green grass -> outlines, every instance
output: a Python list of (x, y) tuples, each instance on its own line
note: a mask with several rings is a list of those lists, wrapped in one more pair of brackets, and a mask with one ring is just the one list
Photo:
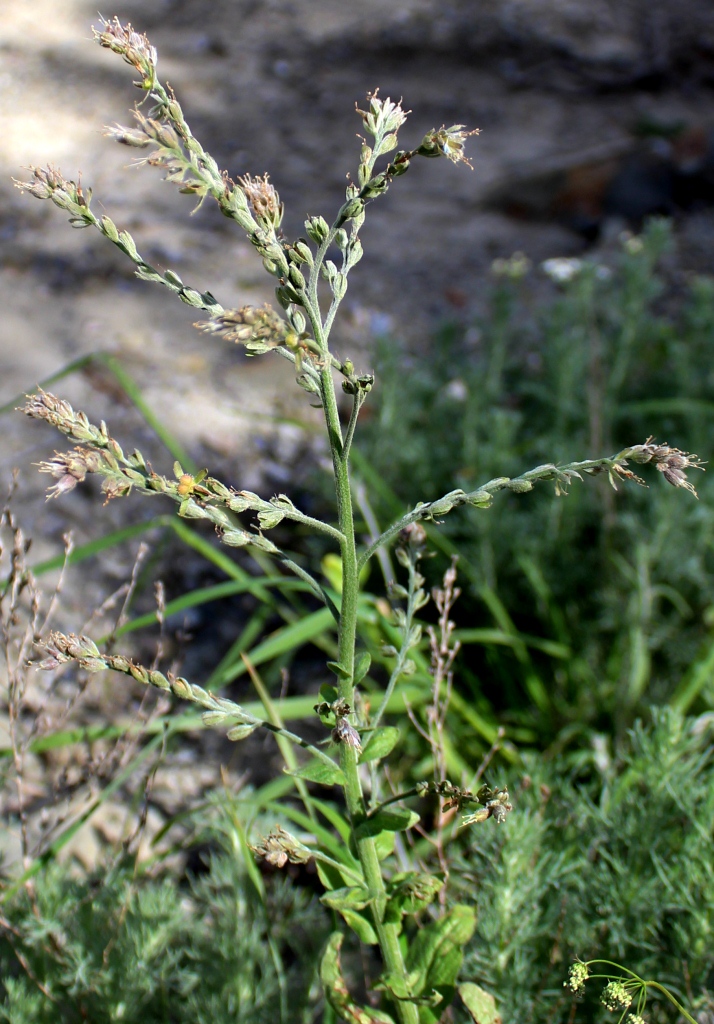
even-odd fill
[[(674, 285), (657, 268), (673, 242), (666, 222), (651, 223), (638, 246), (631, 243), (619, 254), (608, 278), (590, 264), (554, 298), (535, 307), (526, 282), (499, 281), (492, 290), (490, 313), (478, 325), (478, 344), (464, 326), (446, 327), (424, 355), (407, 357), (391, 339), (380, 344), (376, 360), (383, 369), (377, 393), (379, 410), (363, 429), (359, 469), (373, 493), (379, 518), (455, 486), (471, 489), (494, 476), (514, 475), (535, 464), (617, 451), (651, 436), (709, 459), (714, 446), (714, 375), (710, 369), (714, 338), (714, 280), (700, 277)], [(458, 689), (481, 714), (505, 724), (514, 738), (538, 748), (588, 746), (594, 732), (622, 734), (649, 705), (671, 703), (681, 711), (704, 710), (714, 703), (712, 667), (714, 485), (709, 474), (695, 474), (701, 501), (684, 501), (655, 474), (647, 474), (648, 492), (630, 486), (614, 492), (604, 477), (583, 487), (575, 480), (568, 496), (555, 500), (544, 486), (528, 495), (500, 495), (489, 511), (452, 513), (430, 536), (445, 554), (458, 550), (461, 582), (468, 590), (456, 609), (459, 623), (479, 641), (463, 651)], [(511, 644), (488, 640), (487, 629), (513, 636)], [(518, 642), (517, 636), (537, 638), (540, 644)]]

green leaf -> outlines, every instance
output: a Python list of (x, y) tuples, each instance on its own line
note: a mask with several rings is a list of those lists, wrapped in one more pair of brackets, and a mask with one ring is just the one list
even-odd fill
[(335, 553), (327, 553), (321, 561), (321, 568), (323, 573), (330, 585), (338, 594), (342, 593), (343, 574), (342, 573), (342, 561), (339, 555)]
[(377, 934), (370, 920), (361, 913), (347, 909), (339, 911), (347, 924), (355, 933), (361, 942), (367, 945), (377, 945), (379, 941)]
[(344, 883), (347, 879), (342, 876), (336, 868), (329, 864), (316, 860), (315, 865), (319, 880), (326, 890), (331, 891), (343, 887)]
[[(250, 662), (256, 667), (272, 659), (294, 651), (307, 642), (317, 640), (322, 634), (333, 631), (334, 621), (329, 609), (323, 608), (277, 630), (247, 653)], [(244, 664), (240, 662), (228, 668), (213, 681), (215, 687), (223, 686), (247, 672)]]
[(362, 681), (369, 671), (371, 664), (371, 655), (366, 651), (362, 651), (356, 658), (354, 673), (354, 685), (356, 686)]
[(443, 998), (439, 992), (433, 992), (425, 996), (416, 996), (412, 994), (410, 985), (412, 980), (409, 975), (389, 974), (383, 974), (375, 989), (389, 991), (397, 1000), (410, 1002), (414, 1004), (432, 1007), (436, 1006), (443, 1002)]
[(338, 691), (334, 685), (323, 683), (319, 690), (319, 696), (322, 701), (331, 704), (338, 698)]
[(344, 843), (348, 844), (351, 833), (351, 826), (347, 819), (340, 812), (334, 805), (326, 803), (321, 800), (311, 796), (308, 802), (321, 813), (333, 826), (340, 835)]
[(396, 833), (391, 831), (384, 831), (377, 835), (374, 839), (377, 856), (380, 861), (384, 860), (394, 852), (396, 837)]
[(359, 763), (365, 763), (374, 760), (380, 759), (388, 755), (396, 745), (400, 737), (400, 733), (398, 728), (391, 726), (377, 728), (370, 734), (368, 739), (359, 758)]
[(350, 679), (350, 672), (336, 661), (328, 661), (325, 666), (336, 675), (341, 678), (346, 679)]
[(453, 987), (462, 961), (462, 948), (473, 934), (476, 924), (475, 910), (471, 906), (457, 905), (448, 914), (426, 926), (418, 932), (408, 952), (406, 964), (408, 971), (418, 971), (421, 980), (416, 987), (417, 994), (435, 988), (445, 996), (447, 1006), (454, 995)]
[(370, 902), (370, 897), (369, 892), (365, 886), (352, 886), (339, 888), (324, 894), (320, 898), (320, 902), (329, 907), (341, 912), (344, 910), (363, 910)]
[(415, 914), (430, 904), (444, 884), (444, 879), (437, 876), (425, 874), (418, 874), (414, 871), (396, 874), (387, 885), (389, 900), (385, 914), (385, 919), (394, 923), (399, 923), (403, 914)]
[[(459, 946), (444, 943), (439, 953), (432, 962), (425, 987), (425, 991), (437, 990), (443, 993), (448, 989), (453, 989), (459, 971), (463, 960), (463, 949)], [(452, 990), (449, 996), (452, 1000), (454, 994)]]
[(332, 767), (323, 761), (315, 759), (293, 772), (288, 772), (287, 774), (319, 784), (328, 786), (335, 785), (339, 785), (344, 786), (346, 782), (345, 777), (340, 767), (336, 764)]
[(394, 1024), (393, 1018), (387, 1014), (374, 1009), (360, 1007), (354, 1003), (341, 973), (340, 960), (340, 950), (343, 939), (342, 933), (335, 932), (331, 935), (321, 962), (320, 976), (327, 1001), (338, 1017), (349, 1024)]
[(382, 831), (393, 832), (407, 831), (420, 821), (420, 817), (417, 812), (399, 808), (394, 809), (390, 808), (381, 810), (377, 814), (362, 821), (355, 829), (355, 839), (360, 839), (378, 836)]
[(469, 981), (458, 985), (458, 991), (464, 1004), (469, 1012), (475, 1024), (501, 1024), (501, 1016), (497, 1011), (494, 997), (479, 986)]

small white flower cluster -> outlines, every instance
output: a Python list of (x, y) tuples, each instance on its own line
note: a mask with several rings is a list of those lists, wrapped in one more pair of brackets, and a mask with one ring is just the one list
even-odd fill
[(601, 996), (601, 1002), (609, 1010), (616, 1011), (626, 1009), (631, 1005), (632, 999), (632, 995), (623, 982), (613, 980), (607, 984)]
[(583, 267), (583, 263), (580, 259), (573, 257), (558, 257), (545, 260), (541, 265), (544, 272), (550, 279), (559, 284), (567, 283), (574, 279), (581, 271)]
[(564, 986), (570, 989), (574, 994), (578, 995), (583, 992), (585, 983), (589, 977), (589, 969), (586, 963), (578, 961), (569, 967), (568, 978), (564, 983)]

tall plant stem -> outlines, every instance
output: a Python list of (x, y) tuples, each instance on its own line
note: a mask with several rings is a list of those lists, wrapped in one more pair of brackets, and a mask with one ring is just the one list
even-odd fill
[[(339, 527), (343, 537), (341, 544), (342, 566), (342, 598), (339, 629), (338, 661), (343, 671), (339, 680), (339, 696), (354, 706), (354, 669), (359, 579), (349, 469), (349, 452), (343, 441), (331, 368), (327, 367), (321, 373), (322, 397), (334, 468)], [(374, 838), (355, 836), (356, 848), (367, 886), (373, 897), (372, 910), (386, 973), (406, 981), (406, 970), (395, 924), (383, 922), (387, 896)], [(353, 833), (367, 817), (358, 770), (356, 749), (346, 744), (341, 745), (341, 766), (346, 780), (345, 793)], [(400, 1024), (418, 1024), (418, 1009), (413, 1003), (398, 1001), (395, 1007)]]

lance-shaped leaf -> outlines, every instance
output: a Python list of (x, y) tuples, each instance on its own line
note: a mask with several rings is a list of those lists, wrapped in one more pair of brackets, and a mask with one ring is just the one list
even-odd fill
[(362, 910), (372, 901), (367, 888), (363, 886), (352, 886), (348, 887), (342, 887), (326, 893), (320, 897), (320, 901), (327, 906), (341, 912), (345, 910)]
[(450, 1005), (455, 995), (455, 982), (463, 960), (463, 947), (473, 934), (476, 924), (476, 916), (474, 908), (464, 905), (457, 905), (449, 913), (422, 929), (415, 938), (409, 950), (406, 965), (407, 969), (415, 978), (414, 990), (417, 995), (428, 994), (436, 990), (444, 999), (439, 1008), (441, 1012), (437, 1012), (428, 1006), (421, 1006), (419, 1012), (420, 1024), (437, 1024), (444, 1008)]
[(340, 1019), (350, 1024), (394, 1024), (393, 1018), (384, 1012), (359, 1006), (352, 999), (341, 972), (340, 961), (340, 953), (343, 937), (341, 933), (335, 931), (331, 936), (321, 962), (320, 975), (327, 1001)]
[(396, 832), (405, 831), (411, 828), (419, 822), (420, 818), (418, 812), (400, 808), (390, 808), (381, 810), (374, 815), (363, 820), (355, 829), (355, 836), (358, 840), (363, 838), (374, 837), (385, 831), (390, 832)]
[(348, 926), (357, 936), (360, 942), (366, 945), (378, 945), (379, 941), (375, 928), (368, 916), (364, 913), (346, 909), (341, 911), (342, 916)]
[(315, 759), (300, 768), (287, 774), (319, 784), (329, 786), (337, 784), (337, 785), (345, 786), (345, 777), (341, 769), (336, 763), (331, 767), (327, 762)]
[(469, 981), (458, 985), (458, 992), (464, 1004), (475, 1024), (501, 1024), (502, 1019), (496, 1008), (495, 998), (479, 986)]
[(370, 735), (359, 758), (359, 762), (363, 763), (383, 758), (389, 754), (398, 742), (400, 735), (399, 728), (388, 726), (375, 729)]
[(372, 902), (369, 892), (365, 886), (353, 886), (339, 888), (324, 894), (320, 898), (320, 902), (341, 913), (346, 923), (357, 935), (361, 942), (370, 945), (378, 944), (378, 938), (369, 914), (360, 913)]

